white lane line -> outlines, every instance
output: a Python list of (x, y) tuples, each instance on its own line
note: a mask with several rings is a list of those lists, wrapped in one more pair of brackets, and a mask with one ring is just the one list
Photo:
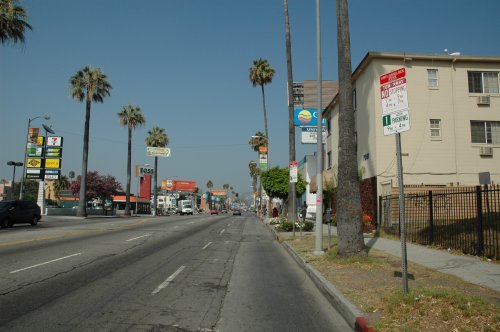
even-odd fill
[(163, 289), (163, 288), (167, 287), (170, 282), (173, 281), (176, 276), (182, 272), (185, 267), (186, 266), (181, 266), (179, 269), (170, 276), (153, 291), (152, 294), (153, 295), (157, 293)]
[(222, 229), (220, 233), (221, 236), (225, 231), (225, 229)]
[(213, 243), (211, 242), (208, 243), (201, 249), (204, 250)]
[(9, 272), (12, 274), (29, 269), (44, 265), (54, 262), (58, 261), (72, 257), (83, 254), (81, 253), (78, 253), (59, 258), (45, 262), (34, 265), (20, 269)]
[(128, 242), (141, 238), (146, 237), (152, 235), (150, 234), (146, 234), (141, 236), (140, 236), (126, 240), (126, 242)]

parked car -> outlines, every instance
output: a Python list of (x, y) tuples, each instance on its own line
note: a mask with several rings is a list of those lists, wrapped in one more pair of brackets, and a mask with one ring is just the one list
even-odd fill
[(219, 211), (215, 209), (211, 209), (213, 210), (210, 210), (210, 214), (213, 215), (215, 214), (216, 215), (220, 214), (219, 213)]
[(237, 215), (241, 216), (242, 214), (241, 210), (239, 209), (234, 209), (232, 213), (233, 215)]
[(41, 218), (41, 211), (39, 207), (36, 202), (23, 200), (9, 200), (5, 201), (0, 201), (0, 225), (2, 228), (7, 227), (11, 227), (15, 224), (22, 223), (29, 223), (34, 226), (37, 225)]

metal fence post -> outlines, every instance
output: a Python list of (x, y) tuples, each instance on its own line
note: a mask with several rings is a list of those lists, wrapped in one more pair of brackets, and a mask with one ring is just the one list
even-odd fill
[(431, 245), (434, 243), (434, 229), (433, 202), (433, 198), (432, 191), (429, 191), (429, 241)]
[(482, 193), (481, 186), (476, 186), (476, 190), (477, 210), (477, 242), (478, 240), (477, 247), (477, 251), (476, 255), (481, 256), (484, 254), (484, 246), (483, 227), (483, 223), (482, 202)]

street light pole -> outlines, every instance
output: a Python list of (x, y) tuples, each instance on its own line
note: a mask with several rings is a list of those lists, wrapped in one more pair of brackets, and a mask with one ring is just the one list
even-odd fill
[(11, 186), (11, 199), (14, 200), (15, 198), (14, 192), (15, 184), (15, 175), (16, 167), (21, 166), (23, 166), (23, 163), (21, 162), (8, 161), (6, 165), (13, 166), (13, 174)]
[(26, 168), (27, 150), (29, 131), (29, 129), (32, 121), (39, 118), (44, 118), (45, 120), (49, 120), (51, 116), (45, 115), (43, 116), (37, 116), (33, 118), (29, 118), (28, 122), (26, 139), (25, 141), (24, 150), (23, 171), (20, 187), (19, 199), (22, 199), (23, 197), (24, 186), (24, 182), (26, 175)]

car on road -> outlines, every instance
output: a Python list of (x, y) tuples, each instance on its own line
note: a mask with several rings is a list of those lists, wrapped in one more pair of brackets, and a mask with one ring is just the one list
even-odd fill
[(210, 214), (213, 215), (215, 214), (216, 215), (220, 214), (219, 213), (219, 211), (215, 209), (211, 209), (213, 210), (210, 210)]
[(233, 215), (237, 215), (241, 216), (242, 214), (241, 210), (239, 209), (234, 209), (232, 213)]
[(7, 227), (11, 227), (15, 224), (22, 223), (29, 223), (33, 226), (37, 225), (41, 218), (41, 212), (40, 208), (35, 201), (19, 200), (8, 200), (6, 201), (0, 201), (0, 226), (3, 228)]

